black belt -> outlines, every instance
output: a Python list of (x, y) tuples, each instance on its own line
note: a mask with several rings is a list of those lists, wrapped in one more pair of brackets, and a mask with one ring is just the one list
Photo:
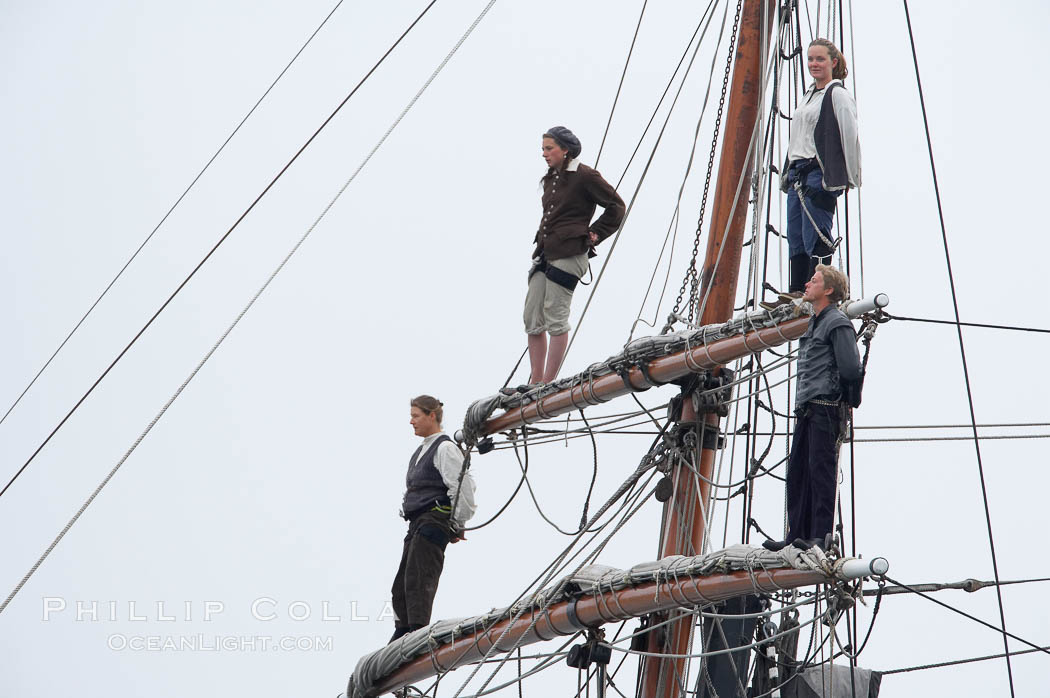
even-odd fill
[(804, 180), (807, 175), (814, 170), (820, 168), (819, 161), (815, 158), (793, 160), (789, 166), (788, 177), (791, 178), (792, 170), (794, 170), (795, 179)]
[(451, 509), (451, 500), (444, 496), (443, 498), (437, 499), (421, 508), (403, 514), (403, 518), (410, 522), (421, 515), (435, 510), (442, 514), (446, 513), (441, 508)]
[(807, 400), (807, 404), (811, 404), (832, 407), (839, 407), (842, 405), (842, 401), (838, 400), (833, 401), (825, 399), (812, 399), (808, 401)]
[(545, 257), (541, 255), (538, 261), (529, 272), (529, 280), (535, 272), (543, 272), (547, 279), (572, 292), (575, 288), (580, 279), (571, 274), (548, 263)]
[[(820, 170), (819, 161), (815, 158), (795, 160), (789, 166), (788, 182), (793, 184), (797, 182), (801, 190), (802, 195), (808, 198), (819, 208), (828, 212), (833, 213), (836, 207), (836, 199), (834, 195), (821, 187), (811, 188), (806, 183), (808, 176), (813, 170)], [(820, 231), (826, 233), (829, 231)]]

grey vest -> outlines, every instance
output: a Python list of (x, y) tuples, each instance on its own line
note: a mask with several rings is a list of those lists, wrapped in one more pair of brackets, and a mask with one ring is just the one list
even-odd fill
[(795, 405), (797, 410), (810, 400), (818, 398), (832, 400), (841, 399), (840, 373), (836, 361), (830, 337), (831, 332), (840, 327), (853, 328), (847, 316), (837, 307), (828, 306), (818, 315), (811, 319), (806, 332), (800, 339), (800, 349), (797, 367), (798, 376)]
[(450, 507), (448, 488), (434, 464), (434, 457), (437, 449), (444, 441), (452, 441), (448, 435), (442, 435), (433, 442), (425, 453), (421, 453), (423, 449), (422, 445), (416, 450), (410, 460), (406, 478), (406, 490), (402, 506), (402, 510), (406, 518), (430, 509), (437, 504)]

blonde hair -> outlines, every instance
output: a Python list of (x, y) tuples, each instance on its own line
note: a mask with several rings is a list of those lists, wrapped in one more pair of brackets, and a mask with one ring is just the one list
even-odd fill
[(830, 288), (832, 292), (829, 297), (830, 301), (837, 303), (848, 297), (849, 293), (849, 281), (847, 276), (840, 270), (832, 266), (824, 264), (817, 264), (815, 271), (821, 273), (826, 288)]
[(416, 407), (428, 415), (434, 415), (437, 422), (440, 426), (443, 420), (443, 403), (432, 396), (426, 395), (421, 395), (412, 399), (410, 403), (410, 407)]
[(808, 46), (820, 46), (825, 47), (831, 60), (837, 61), (832, 70), (832, 77), (835, 79), (844, 80), (848, 74), (848, 67), (845, 59), (841, 52), (831, 41), (821, 38), (816, 38)]

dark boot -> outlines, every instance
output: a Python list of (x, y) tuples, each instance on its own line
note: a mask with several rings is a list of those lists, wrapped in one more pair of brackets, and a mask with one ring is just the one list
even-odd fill
[(801, 550), (808, 550), (814, 547), (818, 547), (822, 550), (826, 551), (826, 542), (824, 537), (807, 539), (796, 538), (791, 545)]
[(403, 636), (420, 629), (425, 626), (414, 624), (413, 625), (405, 626), (395, 625), (395, 630), (388, 643), (389, 644), (402, 637)]
[(813, 272), (809, 267), (810, 259), (809, 255), (804, 254), (794, 256), (789, 259), (789, 292), (804, 292), (805, 285), (812, 276)]
[(787, 540), (777, 541), (767, 540), (762, 542), (762, 547), (768, 550), (775, 552), (779, 551), (787, 547), (792, 543)]

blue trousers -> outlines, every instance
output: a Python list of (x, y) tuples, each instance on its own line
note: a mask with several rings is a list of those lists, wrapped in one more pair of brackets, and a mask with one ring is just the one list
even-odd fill
[[(790, 256), (804, 255), (824, 257), (830, 255), (831, 251), (820, 239), (809, 217), (802, 208), (802, 203), (793, 185), (798, 179), (798, 168), (806, 161), (796, 161), (790, 164), (788, 172), (788, 181), (792, 185), (787, 194), (787, 236)], [(802, 183), (806, 208), (826, 238), (833, 240), (831, 232), (834, 218), (836, 199), (842, 191), (830, 192), (823, 190), (821, 169), (817, 167), (809, 172)]]

